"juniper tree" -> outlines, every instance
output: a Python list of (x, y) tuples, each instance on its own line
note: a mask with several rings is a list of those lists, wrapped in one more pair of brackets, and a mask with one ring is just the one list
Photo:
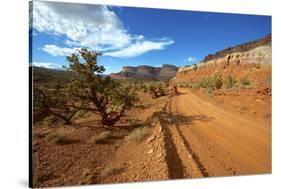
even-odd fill
[(98, 57), (103, 54), (85, 49), (80, 49), (78, 54), (74, 53), (66, 57), (66, 58), (69, 63), (69, 70), (77, 74), (77, 77), (74, 77), (68, 87), (69, 95), (73, 102), (72, 107), (82, 110), (87, 110), (100, 115), (102, 125), (112, 126), (123, 116), (126, 110), (131, 108), (137, 100), (135, 92), (128, 87), (123, 86), (119, 82), (108, 77), (103, 76), (102, 74), (106, 69), (102, 66), (97, 64)]

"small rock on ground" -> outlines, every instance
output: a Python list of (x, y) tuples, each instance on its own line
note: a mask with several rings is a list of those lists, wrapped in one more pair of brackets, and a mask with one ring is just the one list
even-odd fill
[(155, 157), (160, 158), (164, 155), (161, 153), (160, 153)]
[(152, 153), (153, 153), (154, 150), (152, 149), (148, 151), (147, 154), (148, 155)]
[(151, 135), (147, 140), (147, 143), (149, 143), (155, 139), (155, 135)]

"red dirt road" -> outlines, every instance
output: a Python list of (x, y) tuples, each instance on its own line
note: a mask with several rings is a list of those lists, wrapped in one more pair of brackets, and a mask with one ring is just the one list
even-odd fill
[(166, 144), (166, 159), (168, 166), (170, 178), (176, 178), (216, 176), (271, 173), (271, 123), (265, 119), (258, 119), (242, 115), (234, 112), (230, 112), (223, 109), (203, 100), (188, 90), (180, 90), (181, 94), (169, 98), (168, 102), (160, 119), (160, 123), (163, 128)]

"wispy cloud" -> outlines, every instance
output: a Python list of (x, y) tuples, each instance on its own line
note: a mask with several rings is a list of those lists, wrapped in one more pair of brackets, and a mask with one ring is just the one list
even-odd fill
[(46, 62), (33, 62), (32, 65), (34, 66), (47, 68), (52, 69), (61, 69), (62, 67), (61, 66), (54, 63)]
[(131, 45), (126, 48), (116, 51), (104, 53), (105, 56), (109, 56), (123, 58), (130, 58), (134, 57), (139, 56), (149, 51), (154, 50), (160, 50), (165, 48), (165, 47), (174, 43), (174, 41), (170, 39), (164, 39), (160, 41), (143, 41), (135, 43)]
[[(142, 35), (134, 35), (129, 33), (125, 28), (122, 22), (117, 15), (106, 6), (100, 5), (92, 5), (50, 2), (43, 2), (35, 1), (33, 9), (33, 26), (37, 31), (59, 36), (65, 37), (64, 46), (62, 47), (46, 45), (41, 49), (54, 56), (65, 56), (65, 53), (69, 53), (78, 47), (84, 47), (103, 52), (109, 56), (125, 58), (139, 56), (146, 52), (154, 50), (161, 50), (174, 42), (171, 40), (148, 40)], [(141, 52), (136, 52), (137, 48)], [(59, 53), (58, 48), (60, 48)]]
[(54, 56), (66, 56), (72, 53), (78, 52), (76, 51), (80, 48), (74, 48), (60, 47), (56, 45), (43, 45), (45, 46), (41, 49), (44, 51)]
[(187, 58), (183, 61), (186, 62), (194, 62), (198, 59), (195, 57), (191, 57), (191, 56)]

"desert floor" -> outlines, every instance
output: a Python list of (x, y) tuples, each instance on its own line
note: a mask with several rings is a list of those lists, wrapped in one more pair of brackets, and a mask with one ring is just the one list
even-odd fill
[[(141, 100), (137, 108), (129, 111), (123, 119), (115, 126), (111, 128), (100, 127), (98, 116), (94, 115), (77, 119), (73, 125), (45, 126), (38, 126), (33, 129), (33, 146), (34, 178), (35, 185), (40, 187), (102, 183), (136, 182), (145, 181), (218, 176), (224, 176), (271, 173), (271, 93), (267, 89), (258, 91), (254, 90), (239, 91), (231, 90), (221, 91), (209, 97), (191, 89), (180, 88), (178, 95), (171, 95), (153, 99), (146, 93), (140, 94)], [(109, 137), (97, 144), (89, 143), (91, 137), (106, 131), (111, 133)], [(54, 133), (63, 138), (64, 142), (58, 144), (51, 141)], [(129, 137), (134, 132), (136, 136)]]

